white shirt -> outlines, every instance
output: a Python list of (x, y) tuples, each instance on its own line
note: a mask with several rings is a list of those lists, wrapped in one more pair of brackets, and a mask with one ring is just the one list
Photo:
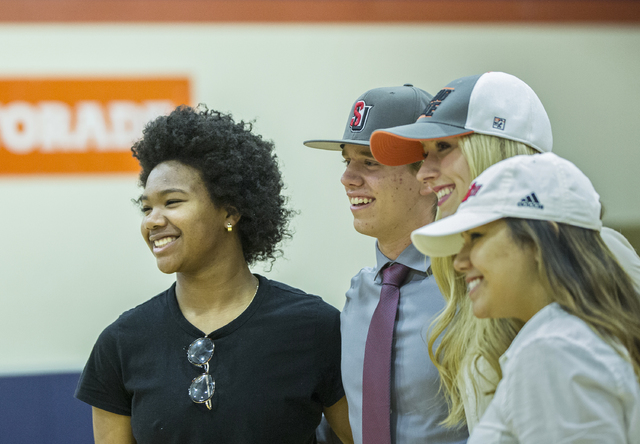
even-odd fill
[(640, 444), (640, 388), (630, 362), (603, 340), (582, 320), (565, 312), (557, 303), (552, 303), (541, 310), (525, 324), (500, 360), (503, 377), (487, 410), (473, 431), (468, 444), (512, 443), (535, 444), (599, 443), (614, 444), (620, 443)]

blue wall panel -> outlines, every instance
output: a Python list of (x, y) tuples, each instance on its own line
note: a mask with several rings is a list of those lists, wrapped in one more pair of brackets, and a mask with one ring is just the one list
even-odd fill
[(31, 376), (0, 377), (0, 442), (8, 444), (88, 444), (93, 442), (91, 415), (91, 407), (75, 399), (73, 395), (80, 373)]

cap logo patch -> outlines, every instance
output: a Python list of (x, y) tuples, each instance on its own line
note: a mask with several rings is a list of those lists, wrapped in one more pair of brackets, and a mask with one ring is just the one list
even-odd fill
[(476, 195), (480, 189), (481, 189), (482, 185), (479, 185), (474, 182), (471, 186), (462, 200), (461, 203), (466, 201), (469, 197), (472, 197)]
[(535, 193), (532, 192), (532, 193), (528, 195), (520, 201), (516, 206), (529, 207), (540, 209), (544, 209), (544, 207), (539, 201)]
[(370, 111), (373, 105), (367, 106), (365, 102), (361, 100), (355, 103), (352, 117), (350, 121), (349, 125), (351, 132), (361, 132), (364, 128)]
[(497, 117), (494, 117), (493, 126), (494, 129), (504, 130), (505, 129), (506, 119)]
[(433, 114), (441, 104), (454, 90), (454, 88), (448, 87), (439, 91), (435, 97), (431, 100), (422, 114), (419, 118), (431, 117)]

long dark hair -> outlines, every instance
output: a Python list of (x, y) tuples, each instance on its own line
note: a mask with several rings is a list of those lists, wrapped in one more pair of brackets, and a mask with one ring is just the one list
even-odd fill
[(602, 338), (611, 343), (619, 341), (628, 351), (636, 375), (640, 382), (640, 296), (636, 291), (630, 278), (617, 261), (602, 239), (599, 232), (570, 225), (546, 221), (506, 218), (506, 222), (516, 243), (535, 246), (537, 250), (540, 275), (548, 289), (549, 296), (567, 312), (580, 318), (595, 330)]

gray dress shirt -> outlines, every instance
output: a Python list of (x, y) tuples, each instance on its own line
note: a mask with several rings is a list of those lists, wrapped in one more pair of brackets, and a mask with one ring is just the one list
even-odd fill
[(349, 415), (355, 443), (362, 444), (362, 384), (365, 343), (371, 318), (379, 300), (381, 285), (381, 270), (388, 262), (398, 262), (411, 268), (407, 281), (401, 288), (393, 342), (391, 378), (391, 424), (392, 444), (426, 444), (465, 443), (468, 437), (466, 428), (451, 430), (438, 425), (447, 415), (447, 405), (439, 390), (439, 375), (428, 355), (426, 340), (427, 330), (432, 320), (444, 307), (444, 300), (430, 272), (430, 258), (423, 255), (411, 244), (395, 261), (391, 261), (376, 248), (377, 264), (375, 268), (364, 268), (352, 279), (350, 288), (346, 294), (346, 303), (341, 315), (342, 349), (342, 373), (343, 383), (349, 405)]

